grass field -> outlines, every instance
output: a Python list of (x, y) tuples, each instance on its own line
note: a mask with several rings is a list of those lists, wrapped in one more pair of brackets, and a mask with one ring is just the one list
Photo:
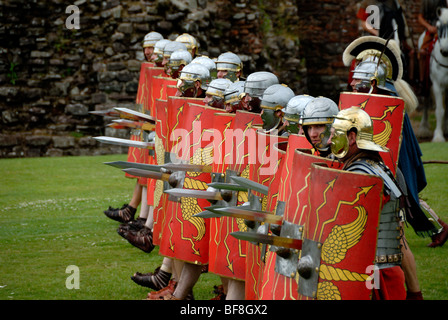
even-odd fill
[[(135, 284), (129, 277), (136, 271), (144, 272), (153, 271), (163, 260), (156, 250), (149, 255), (132, 246), (117, 234), (118, 223), (107, 218), (102, 212), (110, 205), (117, 207), (129, 201), (134, 185), (134, 180), (124, 178), (124, 174), (120, 170), (102, 164), (109, 161), (126, 160), (126, 155), (109, 155), (111, 156), (11, 159), (0, 159), (0, 300), (140, 300), (146, 297), (148, 290)], [(417, 237), (409, 227), (405, 232), (417, 262), (419, 279), (425, 300), (448, 300), (448, 244), (440, 248), (426, 248), (431, 239)], [(448, 164), (426, 164), (428, 185), (421, 195), (441, 217), (444, 221), (448, 221), (448, 210), (446, 206), (448, 185)], [(208, 273), (202, 275), (194, 290), (196, 300), (207, 300), (213, 297), (213, 286), (219, 284), (218, 276)], [(448, 144), (421, 143), (425, 160), (448, 160)], [(69, 266), (76, 266), (79, 271), (79, 289), (68, 289), (66, 285), (73, 275)]]

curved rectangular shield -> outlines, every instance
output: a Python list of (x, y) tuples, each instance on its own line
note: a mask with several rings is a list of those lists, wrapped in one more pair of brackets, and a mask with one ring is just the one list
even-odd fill
[(319, 164), (312, 164), (310, 175), (309, 198), (310, 209), (305, 224), (304, 236), (301, 255), (298, 265), (299, 280), (298, 289), (300, 299), (337, 300), (362, 300), (371, 298), (373, 268), (375, 259), (377, 234), (383, 194), (383, 180), (378, 176), (349, 172), (325, 167)]
[(374, 94), (356, 93), (345, 92), (340, 94), (339, 106), (340, 110), (356, 106), (360, 107), (369, 114), (373, 122), (374, 142), (391, 150), (388, 153), (380, 152), (384, 162), (395, 175), (398, 164), (399, 153), (401, 145), (401, 137), (403, 125), (404, 113), (404, 100), (399, 97), (387, 96)]

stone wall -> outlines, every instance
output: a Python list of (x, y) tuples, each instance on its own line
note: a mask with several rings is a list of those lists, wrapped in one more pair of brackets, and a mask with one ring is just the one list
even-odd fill
[[(311, 2), (302, 0), (293, 1), (233, 0), (164, 0), (150, 1), (82, 0), (72, 1), (80, 9), (80, 29), (68, 29), (65, 22), (71, 13), (66, 13), (67, 1), (57, 0), (38, 1), (16, 0), (0, 0), (0, 128), (0, 157), (60, 156), (65, 155), (90, 155), (126, 152), (126, 148), (99, 143), (91, 137), (102, 135), (128, 137), (127, 130), (114, 130), (105, 126), (111, 119), (92, 115), (90, 111), (107, 109), (118, 106), (134, 108), (142, 58), (141, 41), (147, 32), (154, 30), (171, 39), (184, 32), (190, 33), (200, 41), (200, 52), (213, 58), (226, 51), (232, 51), (240, 55), (244, 63), (245, 76), (255, 71), (270, 71), (277, 74), (281, 82), (290, 86), (296, 94), (309, 93), (315, 95), (325, 95), (335, 99), (343, 86), (348, 73), (341, 61), (341, 54), (346, 45), (360, 34), (355, 16), (357, 1), (349, 0), (337, 1), (323, 0)], [(406, 1), (411, 10), (418, 10), (417, 0)]]

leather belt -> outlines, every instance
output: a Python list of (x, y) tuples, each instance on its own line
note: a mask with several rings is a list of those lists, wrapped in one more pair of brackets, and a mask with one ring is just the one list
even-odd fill
[(387, 263), (401, 263), (403, 254), (401, 253), (397, 254), (385, 255), (376, 256), (375, 258), (375, 262), (376, 264)]

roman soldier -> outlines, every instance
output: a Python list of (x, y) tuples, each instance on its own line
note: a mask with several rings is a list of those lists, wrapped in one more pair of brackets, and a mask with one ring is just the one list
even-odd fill
[(222, 78), (222, 79), (218, 78), (211, 81), (206, 91), (206, 96), (204, 100), (205, 104), (211, 107), (220, 109), (224, 109), (224, 95), (225, 91), (232, 83), (230, 80)]
[(154, 49), (155, 43), (158, 41), (163, 39), (163, 37), (160, 33), (153, 31), (145, 35), (142, 46), (145, 59), (148, 62), (152, 62), (152, 57)]
[(331, 125), (336, 114), (338, 113), (339, 109), (336, 103), (330, 99), (325, 97), (316, 97), (307, 103), (301, 116), (301, 124), (305, 135), (308, 140), (314, 147), (316, 149), (320, 156), (325, 157), (331, 153), (328, 142), (331, 133), (330, 131)]
[(296, 134), (303, 135), (303, 131), (302, 126), (300, 123), (300, 119), (302, 115), (304, 109), (309, 101), (311, 101), (314, 97), (307, 95), (297, 95), (288, 101), (286, 106), (283, 110), (283, 121), (285, 124), (285, 129), (288, 134)]
[(241, 98), (244, 109), (250, 112), (260, 113), (261, 111), (260, 107), (261, 99), (265, 90), (271, 85), (279, 83), (278, 79), (276, 75), (272, 73), (264, 71), (256, 72), (249, 75), (245, 81), (244, 86), (244, 91), (245, 95)]
[(233, 82), (239, 81), (242, 78), (243, 64), (239, 56), (232, 52), (226, 52), (219, 55), (216, 61), (217, 71), (218, 71), (217, 76), (219, 78), (225, 78), (230, 80)]
[(368, 113), (358, 107), (350, 107), (339, 112), (332, 126), (333, 134), (331, 140), (331, 152), (344, 163), (343, 170), (380, 176), (384, 183), (384, 196), (381, 210), (376, 251), (375, 265), (380, 271), (380, 283), (376, 283), (373, 293), (373, 299), (406, 299), (404, 272), (401, 267), (402, 258), (401, 241), (403, 234), (399, 213), (400, 201), (402, 194), (400, 186), (396, 181), (392, 172), (383, 162), (378, 152), (388, 152), (388, 149), (377, 144), (373, 140), (373, 123)]

